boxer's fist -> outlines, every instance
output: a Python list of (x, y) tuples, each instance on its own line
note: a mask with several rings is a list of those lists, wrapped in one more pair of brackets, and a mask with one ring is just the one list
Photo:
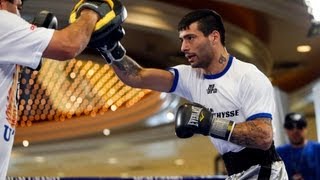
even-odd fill
[(179, 107), (176, 115), (175, 124), (176, 135), (180, 138), (186, 138), (191, 137), (194, 133), (206, 135), (206, 136), (209, 135), (210, 130), (212, 125), (212, 116), (211, 112), (204, 107), (200, 105), (196, 104), (185, 104)]
[(188, 138), (195, 134), (201, 134), (206, 136), (210, 136), (221, 139), (229, 141), (235, 124), (234, 122), (226, 119), (214, 118), (211, 112), (206, 108), (199, 104), (194, 103), (190, 104), (185, 104), (179, 107), (176, 116), (175, 123), (175, 127), (176, 135), (180, 138)]

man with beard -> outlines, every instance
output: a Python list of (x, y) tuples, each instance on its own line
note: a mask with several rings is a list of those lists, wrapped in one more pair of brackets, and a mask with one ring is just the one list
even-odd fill
[(296, 180), (311, 180), (320, 179), (320, 144), (316, 142), (308, 140), (306, 136), (307, 134), (307, 122), (305, 117), (303, 114), (294, 112), (286, 115), (285, 120), (284, 127), (288, 136), (289, 143), (281, 146), (276, 149), (283, 160), (285, 164), (289, 179)]
[[(116, 37), (123, 37), (120, 30), (115, 32), (121, 35), (113, 35), (112, 41), (108, 41), (105, 46), (97, 48), (101, 54), (113, 68), (117, 75), (125, 84), (137, 88), (151, 89), (156, 91), (172, 93), (184, 98), (191, 102), (179, 107), (176, 114), (175, 127), (176, 135), (180, 138), (189, 138), (196, 134), (208, 136), (223, 158), (228, 174), (228, 180), (253, 179), (265, 179), (284, 180), (288, 179), (284, 164), (275, 149), (273, 142), (272, 120), (275, 109), (275, 102), (272, 85), (269, 79), (254, 65), (240, 60), (230, 54), (225, 45), (225, 29), (221, 16), (215, 11), (208, 9), (197, 9), (185, 15), (178, 24), (179, 38), (181, 42), (181, 51), (190, 65), (177, 65), (166, 70), (151, 68), (143, 68), (127, 55), (124, 48)], [(208, 149), (198, 149), (207, 151)]]

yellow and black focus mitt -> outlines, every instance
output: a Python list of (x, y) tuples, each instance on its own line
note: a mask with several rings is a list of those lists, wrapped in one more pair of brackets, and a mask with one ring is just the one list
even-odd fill
[(89, 42), (88, 47), (95, 48), (100, 47), (104, 45), (108, 35), (122, 24), (127, 17), (127, 11), (125, 7), (119, 0), (80, 0), (75, 6), (72, 11), (69, 20), (70, 24), (71, 23), (75, 22), (78, 17), (79, 17), (80, 13), (83, 9), (90, 9), (96, 12), (100, 16), (100, 20), (96, 24), (94, 31)]

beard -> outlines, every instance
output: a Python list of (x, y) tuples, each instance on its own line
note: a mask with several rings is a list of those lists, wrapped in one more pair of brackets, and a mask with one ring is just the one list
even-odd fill
[(199, 45), (195, 52), (195, 54), (196, 56), (194, 61), (190, 62), (191, 67), (196, 68), (203, 68), (205, 69), (209, 67), (212, 62), (213, 58), (214, 58), (214, 54), (212, 48), (212, 47), (209, 41), (206, 42)]
[[(201, 68), (205, 69), (209, 67), (212, 62), (213, 56), (213, 54), (211, 52), (207, 51), (203, 51), (202, 53), (198, 53), (196, 56), (196, 57), (195, 61), (191, 62), (190, 61), (191, 67), (196, 68)], [(205, 53), (206, 52), (208, 53)]]
[(192, 62), (191, 65), (192, 68), (205, 68), (209, 67), (209, 66), (211, 62), (211, 60), (207, 59), (201, 59), (201, 61), (199, 57), (197, 62)]
[(299, 146), (304, 145), (304, 143), (305, 139), (302, 137), (298, 137), (300, 138), (292, 138), (291, 137), (290, 142), (292, 145)]

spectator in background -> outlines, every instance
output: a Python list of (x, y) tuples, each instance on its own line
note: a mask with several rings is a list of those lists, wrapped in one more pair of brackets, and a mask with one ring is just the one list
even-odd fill
[(306, 134), (307, 136), (307, 122), (305, 116), (302, 114), (293, 112), (286, 115), (285, 120), (284, 127), (290, 143), (277, 147), (277, 150), (280, 156), (283, 160), (285, 164), (288, 175), (290, 180), (313, 180), (320, 179), (320, 144), (314, 141), (308, 140)]

